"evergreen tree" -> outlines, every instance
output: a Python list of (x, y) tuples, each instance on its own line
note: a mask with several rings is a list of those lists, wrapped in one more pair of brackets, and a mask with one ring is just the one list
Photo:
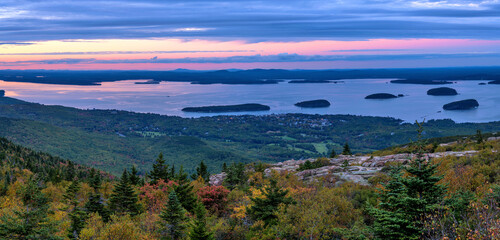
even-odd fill
[(192, 223), (192, 228), (189, 234), (190, 239), (193, 240), (214, 240), (213, 232), (209, 231), (207, 227), (206, 216), (206, 210), (203, 205), (204, 204), (198, 203), (197, 203), (194, 210), (195, 214), (195, 218), (193, 224)]
[(79, 182), (76, 179), (67, 189), (65, 194), (63, 196), (70, 206), (68, 210), (69, 212), (69, 216), (71, 220), (71, 225), (69, 230), (68, 237), (74, 239), (78, 239), (80, 232), (85, 226), (85, 221), (87, 217), (86, 213), (79, 206), (78, 196), (77, 194), (81, 187)]
[(76, 172), (74, 163), (72, 161), (68, 161), (68, 165), (66, 171), (65, 170), (66, 175), (65, 180), (68, 181), (72, 181), (75, 177), (75, 172)]
[(350, 148), (347, 142), (346, 142), (343, 148), (342, 155), (352, 155)]
[(54, 235), (58, 231), (56, 222), (52, 221), (48, 218), (49, 210), (49, 199), (42, 193), (37, 181), (30, 179), (22, 189), (22, 195), (21, 199), (24, 206), (20, 211), (14, 211), (14, 216), (5, 213), (0, 219), (0, 238), (3, 239), (55, 239), (63, 239)]
[(197, 200), (196, 196), (193, 190), (193, 186), (189, 182), (187, 173), (185, 173), (182, 166), (181, 166), (177, 175), (176, 174), (176, 179), (178, 183), (178, 185), (174, 187), (174, 190), (181, 204), (187, 211), (192, 212)]
[(374, 227), (377, 236), (384, 239), (417, 239), (422, 238), (426, 217), (433, 213), (441, 207), (444, 201), (444, 197), (446, 190), (445, 186), (437, 184), (443, 176), (435, 176), (438, 167), (423, 158), (423, 147), (424, 143), (421, 141), (422, 125), (417, 121), (419, 141), (417, 141), (417, 157), (411, 161), (409, 166), (395, 169), (391, 176), (391, 180), (380, 193), (380, 203), (378, 209), (371, 209), (375, 218)]
[(169, 179), (169, 166), (165, 164), (165, 160), (163, 159), (163, 155), (161, 152), (153, 165), (153, 169), (152, 170), (149, 174), (150, 182), (151, 184), (155, 184), (159, 181), (157, 180), (163, 179), (164, 181), (168, 181)]
[(202, 160), (199, 165), (196, 169), (196, 173), (191, 176), (193, 180), (195, 180), (199, 177), (201, 176), (204, 180), (205, 182), (209, 182), (210, 173), (208, 171), (207, 167)]
[(125, 214), (129, 214), (134, 216), (140, 213), (141, 211), (140, 207), (138, 203), (138, 197), (128, 180), (128, 175), (126, 170), (124, 170), (119, 183), (114, 186), (113, 192), (110, 199), (110, 211)]
[(139, 185), (141, 180), (139, 176), (138, 177), (138, 172), (135, 166), (132, 166), (131, 173), (130, 171), (129, 178), (129, 182), (134, 186), (135, 186)]
[(87, 213), (90, 213), (95, 212), (99, 214), (105, 222), (109, 222), (109, 214), (108, 210), (104, 207), (103, 200), (99, 190), (101, 186), (101, 178), (99, 173), (94, 170), (96, 169), (91, 169), (90, 176), (89, 181), (90, 179), (90, 185), (93, 189), (93, 192), (90, 194), (88, 202), (85, 205), (85, 209)]
[(224, 162), (222, 166), (222, 172), (227, 172), (228, 170), (227, 164)]
[(231, 189), (237, 186), (238, 185), (244, 184), (247, 180), (247, 176), (245, 174), (245, 165), (242, 163), (234, 163), (227, 169), (226, 174), (227, 174), (225, 180), (224, 180), (227, 186)]
[(337, 154), (336, 155), (335, 149), (332, 148), (332, 150), (329, 157), (331, 158), (335, 158)]
[(288, 190), (284, 190), (280, 188), (277, 184), (276, 180), (272, 179), (270, 181), (270, 185), (265, 188), (263, 192), (264, 196), (263, 198), (251, 198), (251, 201), (254, 203), (252, 207), (246, 209), (251, 217), (255, 220), (263, 220), (266, 225), (275, 224), (277, 219), (276, 212), (281, 204), (289, 205), (295, 202), (291, 197), (286, 197)]
[(186, 228), (186, 223), (187, 219), (186, 214), (186, 210), (182, 206), (177, 197), (175, 191), (171, 191), (169, 195), (168, 200), (165, 207), (161, 212), (160, 217), (165, 224), (166, 222), (166, 229), (169, 237), (174, 240), (181, 239), (183, 235), (183, 233)]
[(479, 130), (477, 130), (476, 133), (477, 144), (479, 144), (483, 143), (484, 139), (483, 140), (482, 132)]

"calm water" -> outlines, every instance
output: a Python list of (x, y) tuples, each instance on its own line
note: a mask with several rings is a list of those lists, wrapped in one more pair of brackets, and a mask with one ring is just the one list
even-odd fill
[[(441, 86), (436, 86), (405, 84), (389, 84), (390, 79), (360, 79), (358, 80), (346, 80), (342, 83), (316, 84), (291, 84), (284, 82), (279, 84), (259, 85), (225, 85), (221, 84), (205, 85), (196, 85), (188, 83), (170, 82), (162, 82), (156, 85), (152, 84), (133, 84), (139, 80), (132, 80), (104, 83), (100, 86), (76, 86), (5, 82), (0, 80), (0, 89), (5, 89), (7, 96), (38, 103), (54, 105), (61, 105), (85, 109), (116, 109), (140, 112), (147, 112), (188, 117), (210, 116), (215, 114), (183, 113), (180, 109), (191, 106), (223, 105), (249, 103), (259, 103), (271, 106), (271, 111), (265, 112), (254, 112), (250, 114), (291, 113), (324, 114), (349, 114), (371, 116), (386, 116), (398, 118), (412, 122), (416, 120), (429, 119), (452, 119), (457, 122), (487, 122), (500, 120), (500, 85), (478, 85), (481, 81), (460, 81), (455, 84), (445, 86), (454, 88), (459, 92), (459, 96), (429, 96), (425, 94), (428, 89)], [(476, 98), (481, 106), (477, 109), (466, 111), (442, 111), (442, 105), (450, 102), (469, 98)], [(313, 109), (303, 109), (293, 106), (296, 102), (316, 99), (328, 99), (333, 104), (329, 108)], [(365, 95), (380, 92), (406, 95), (401, 98), (385, 100), (364, 100)]]

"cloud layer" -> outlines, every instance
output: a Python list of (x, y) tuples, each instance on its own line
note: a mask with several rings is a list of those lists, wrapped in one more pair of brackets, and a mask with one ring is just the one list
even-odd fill
[(414, 1), (398, 0), (276, 0), (268, 1), (246, 0), (65, 0), (1, 0), (0, 5), (0, 43), (18, 43), (48, 40), (75, 39), (105, 39), (128, 38), (132, 39), (151, 38), (181, 38), (238, 39), (252, 42), (259, 41), (293, 41), (317, 39), (330, 39), (423, 38), (443, 38), (500, 39), (500, 3), (496, 0), (418, 0)]

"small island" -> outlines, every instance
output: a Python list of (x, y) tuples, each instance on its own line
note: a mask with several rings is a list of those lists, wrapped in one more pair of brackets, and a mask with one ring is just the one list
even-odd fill
[(4, 97), (5, 95), (5, 91), (4, 90), (0, 90), (0, 97)]
[(303, 108), (323, 108), (328, 107), (331, 105), (329, 101), (322, 99), (317, 100), (305, 101), (304, 101), (294, 104), (295, 106)]
[(182, 111), (187, 112), (209, 113), (216, 113), (237, 112), (262, 111), (266, 111), (270, 110), (270, 107), (266, 105), (259, 104), (253, 103), (249, 103), (247, 104), (231, 105), (213, 106), (191, 107), (187, 107), (182, 109)]
[(388, 99), (397, 98), (397, 96), (392, 94), (386, 93), (375, 93), (377, 94), (372, 94), (365, 97), (365, 99)]
[(500, 84), (500, 80), (496, 80), (488, 82), (488, 84)]
[(442, 87), (438, 88), (434, 88), (427, 91), (427, 95), (438, 96), (451, 96), (458, 95), (457, 91), (455, 89), (446, 87)]
[(397, 80), (393, 80), (389, 81), (392, 83), (399, 84), (412, 84), (431, 85), (438, 85), (447, 84), (451, 84), (454, 82), (443, 80), (435, 80), (417, 79), (401, 79)]
[(443, 109), (446, 110), (468, 110), (477, 108), (479, 105), (479, 103), (474, 99), (469, 99), (465, 100), (457, 101), (443, 105)]
[(331, 83), (331, 81), (329, 80), (315, 80), (308, 79), (304, 80), (292, 80), (288, 82), (294, 84), (299, 83)]
[(135, 84), (160, 84), (161, 81), (155, 80), (147, 80), (149, 81), (141, 82), (135, 82)]

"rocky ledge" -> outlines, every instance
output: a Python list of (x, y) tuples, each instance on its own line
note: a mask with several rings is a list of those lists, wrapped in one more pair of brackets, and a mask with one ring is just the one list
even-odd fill
[[(404, 163), (416, 157), (416, 154), (394, 154), (396, 155), (378, 156), (366, 156), (340, 155), (335, 158), (329, 158), (330, 165), (318, 168), (301, 171), (296, 170), (307, 161), (313, 162), (317, 159), (295, 160), (290, 160), (273, 164), (268, 168), (264, 170), (265, 175), (269, 176), (274, 171), (279, 173), (292, 172), (300, 179), (306, 181), (310, 181), (319, 178), (335, 178), (338, 183), (349, 181), (355, 182), (361, 184), (368, 185), (368, 179), (374, 176), (384, 168), (390, 162), (395, 162)], [(454, 156), (459, 157), (476, 155), (477, 151), (450, 152), (445, 152), (429, 153), (422, 156), (427, 159), (437, 158), (447, 156)], [(210, 185), (222, 185), (227, 173), (221, 173), (210, 176)]]

